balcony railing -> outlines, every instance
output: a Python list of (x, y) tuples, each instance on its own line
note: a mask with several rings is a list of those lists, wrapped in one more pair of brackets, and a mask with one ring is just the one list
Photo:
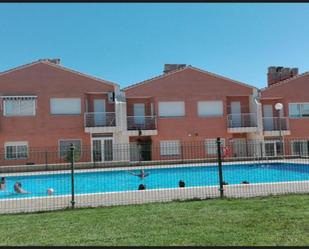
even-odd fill
[(115, 113), (113, 112), (86, 112), (84, 115), (84, 123), (85, 127), (111, 127), (116, 126), (115, 115)]
[(264, 131), (272, 131), (289, 130), (289, 125), (288, 118), (286, 117), (263, 117), (263, 123)]
[(127, 129), (130, 130), (156, 130), (156, 116), (128, 116), (127, 119)]
[(228, 122), (227, 126), (229, 127), (227, 128), (234, 128), (253, 127), (257, 127), (257, 114), (255, 113), (243, 113), (239, 114), (228, 114), (227, 118)]

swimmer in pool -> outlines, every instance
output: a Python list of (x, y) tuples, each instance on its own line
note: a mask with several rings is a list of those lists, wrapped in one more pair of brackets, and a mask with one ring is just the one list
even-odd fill
[(20, 182), (16, 182), (14, 185), (14, 190), (16, 193), (25, 194), (29, 194), (31, 193), (23, 189), (21, 183)]
[(5, 177), (2, 177), (0, 183), (0, 190), (5, 190), (6, 186), (6, 181)]
[(141, 173), (136, 173), (128, 171), (130, 174), (137, 176), (141, 178), (144, 178), (148, 176), (150, 174), (143, 171), (145, 170), (141, 169), (140, 172)]

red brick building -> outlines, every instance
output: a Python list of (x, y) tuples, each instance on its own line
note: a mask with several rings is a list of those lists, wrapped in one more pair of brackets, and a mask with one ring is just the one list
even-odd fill
[(130, 142), (135, 142), (139, 141), (151, 143), (157, 148), (153, 153), (153, 158), (180, 158), (183, 154), (185, 143), (189, 146), (200, 143), (202, 144), (193, 150), (191, 157), (202, 157), (214, 155), (215, 139), (220, 136), (224, 142), (232, 140), (234, 145), (233, 152), (236, 156), (244, 156), (248, 153), (244, 140), (258, 138), (260, 135), (257, 118), (259, 106), (258, 102), (256, 101), (258, 90), (252, 86), (190, 66), (169, 64), (165, 66), (163, 74), (159, 76), (128, 87), (124, 89), (127, 101), (127, 114), (129, 119), (135, 116), (145, 116), (143, 123), (149, 124), (141, 131), (140, 136), (130, 136)]
[[(55, 152), (49, 162), (60, 162), (66, 157), (69, 144), (73, 143), (78, 150), (80, 161), (127, 161), (196, 158), (212, 157), (216, 156), (216, 149), (215, 139), (221, 136), (223, 145), (229, 145), (229, 155), (237, 157), (263, 155), (273, 156), (285, 153), (298, 154), (308, 154), (309, 121), (306, 119), (309, 114), (308, 73), (299, 75), (297, 68), (270, 67), (268, 71), (268, 86), (261, 90), (249, 85), (194, 67), (183, 64), (166, 64), (162, 75), (130, 86), (120, 91), (119, 85), (63, 67), (58, 59), (44, 59), (0, 73), (0, 131), (1, 165), (47, 163), (45, 156), (33, 157), (31, 152), (37, 150)], [(250, 140), (259, 140), (262, 147), (248, 146)], [(278, 102), (282, 104), (283, 109), (277, 111), (275, 107)], [(281, 138), (294, 140), (290, 143), (282, 143)]]
[[(110, 160), (112, 156), (110, 150), (112, 143), (119, 143), (126, 142), (121, 131), (121, 121), (116, 114), (121, 112), (123, 100), (117, 84), (80, 73), (64, 67), (60, 65), (60, 60), (46, 60), (38, 61), (0, 73), (1, 112), (0, 117), (0, 147), (3, 151), (2, 158), (2, 164), (10, 164), (10, 161), (19, 160), (20, 162), (39, 163), (45, 159), (30, 158), (29, 151), (34, 149), (53, 151), (59, 150), (63, 151), (71, 142), (79, 148), (97, 149), (97, 153), (83, 153), (81, 160), (98, 160)], [(59, 156), (53, 156), (53, 160), (62, 157), (64, 152), (60, 152)]]
[[(283, 152), (280, 145), (280, 134), (286, 142), (285, 145), (285, 153), (294, 155), (297, 154), (308, 154), (309, 122), (309, 83), (309, 73), (298, 74), (298, 68), (269, 67), (268, 72), (268, 86), (261, 90), (261, 94), (260, 101), (263, 107), (263, 124), (264, 130), (263, 135), (269, 152), (273, 155), (282, 154)], [(282, 110), (276, 110), (275, 106), (278, 102), (282, 104)]]

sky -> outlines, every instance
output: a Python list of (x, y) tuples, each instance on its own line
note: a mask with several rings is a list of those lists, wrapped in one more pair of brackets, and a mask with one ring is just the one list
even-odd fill
[(143, 3), (6, 3), (1, 3), (0, 8), (0, 72), (44, 58), (60, 58), (63, 66), (97, 77), (117, 83), (122, 87), (148, 79), (162, 74), (164, 64), (186, 64), (261, 88), (267, 85), (267, 67), (272, 66), (298, 67), (300, 74), (309, 70), (309, 3)]

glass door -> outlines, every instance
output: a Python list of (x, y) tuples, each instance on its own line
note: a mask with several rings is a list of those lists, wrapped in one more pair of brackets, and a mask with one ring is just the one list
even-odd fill
[(97, 126), (104, 126), (106, 125), (106, 121), (105, 104), (105, 100), (103, 99), (96, 99), (93, 101), (94, 109), (94, 125)]
[(233, 139), (233, 152), (234, 156), (239, 157), (246, 157), (247, 155), (247, 148), (246, 139), (238, 138), (240, 139)]
[(102, 149), (101, 140), (99, 139), (94, 139), (92, 142), (92, 147), (93, 157), (93, 161), (96, 162), (101, 162), (102, 160)]
[(113, 148), (112, 139), (106, 139), (102, 140), (104, 141), (104, 148), (103, 152), (104, 156), (104, 161), (112, 161), (113, 159)]
[(139, 127), (140, 127), (142, 130), (145, 124), (145, 104), (141, 103), (142, 104), (134, 104), (134, 123)]
[(268, 156), (276, 156), (276, 154), (275, 143), (271, 141), (272, 142), (265, 141), (265, 155)]
[(273, 113), (273, 109), (272, 105), (263, 105), (264, 119), (264, 128), (266, 131), (270, 131), (274, 130), (274, 124)]
[(283, 143), (281, 141), (277, 140), (272, 140), (270, 141), (265, 141), (265, 155), (268, 156), (279, 156), (283, 155)]
[(232, 127), (241, 127), (242, 120), (241, 119), (241, 105), (239, 101), (232, 101), (231, 104), (232, 123)]
[(93, 157), (93, 161), (95, 162), (112, 161), (113, 159), (113, 147), (112, 138), (94, 138), (92, 141), (92, 147)]

